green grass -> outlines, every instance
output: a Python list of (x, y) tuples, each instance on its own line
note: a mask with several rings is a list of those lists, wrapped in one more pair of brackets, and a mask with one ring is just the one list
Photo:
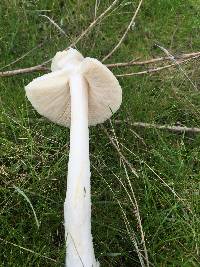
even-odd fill
[[(112, 124), (123, 154), (140, 175), (137, 179), (128, 166), (124, 167), (117, 152), (100, 126), (90, 128), (90, 146), (92, 181), (92, 227), (96, 255), (103, 267), (132, 267), (141, 266), (132, 240), (133, 232), (126, 231), (127, 220), (139, 243), (142, 240), (129, 195), (133, 200), (130, 183), (134, 191), (138, 202), (150, 262), (151, 266), (198, 267), (200, 260), (199, 252), (200, 242), (200, 171), (200, 135), (168, 132), (162, 130), (134, 128), (127, 124), (124, 120), (172, 124), (178, 123), (189, 127), (200, 126), (200, 95), (179, 69), (169, 69), (156, 74), (119, 79), (123, 92), (123, 105), (114, 117), (123, 121), (121, 124)], [(67, 166), (69, 147), (69, 130), (42, 120), (25, 97), (24, 86), (40, 74), (36, 73), (0, 79), (1, 126), (0, 131), (1, 158), (0, 176), (0, 266), (10, 267), (45, 266), (63, 266), (65, 252), (63, 218), (63, 204), (65, 196)], [(55, 52), (63, 49), (90, 24), (94, 17), (95, 0), (75, 1), (43, 0), (37, 1), (1, 0), (0, 5), (0, 69), (39, 44), (43, 45), (7, 69), (36, 65), (54, 56)], [(175, 54), (200, 50), (199, 43), (200, 21), (200, 0), (145, 0), (136, 20), (136, 24), (120, 47), (107, 62), (124, 62), (138, 57), (142, 59), (163, 55), (163, 52), (154, 45), (159, 44)], [(77, 44), (77, 48), (85, 55), (102, 59), (117, 43), (129, 22), (139, 1), (120, 1), (118, 7)], [(199, 63), (197, 61), (182, 67), (198, 89), (199, 87)], [(22, 190), (33, 206), (40, 224), (38, 229), (30, 205), (22, 195), (15, 191), (14, 186)], [(42, 14), (53, 18), (65, 31), (69, 38), (64, 37)], [(101, 0), (98, 11), (98, 15), (108, 6), (111, 1)], [(106, 121), (105, 126), (113, 138), (113, 133), (111, 124)], [(118, 73), (132, 71), (119, 69), (113, 72)], [(133, 71), (141, 70), (135, 67)], [(178, 199), (173, 190), (179, 195)]]

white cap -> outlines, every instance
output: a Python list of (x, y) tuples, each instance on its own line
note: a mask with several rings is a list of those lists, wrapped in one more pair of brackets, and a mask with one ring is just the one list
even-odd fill
[(117, 111), (121, 104), (122, 98), (122, 91), (118, 81), (113, 74), (107, 67), (97, 60), (92, 58), (84, 58), (77, 50), (70, 48), (69, 50), (57, 53), (53, 59), (51, 67), (52, 72), (35, 79), (25, 87), (27, 97), (37, 111), (45, 117), (58, 124), (65, 126), (70, 126), (70, 91), (69, 84), (70, 76), (75, 69), (85, 78), (88, 84), (88, 119), (89, 125), (95, 125), (103, 122), (110, 117)]

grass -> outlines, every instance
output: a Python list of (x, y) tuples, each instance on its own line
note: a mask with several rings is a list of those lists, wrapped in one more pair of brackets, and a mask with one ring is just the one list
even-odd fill
[[(123, 105), (114, 117), (123, 121), (119, 124), (106, 122), (104, 125), (113, 138), (112, 124), (122, 153), (135, 168), (139, 175), (137, 179), (128, 167), (124, 167), (117, 152), (100, 126), (90, 128), (90, 150), (92, 170), (92, 224), (96, 255), (103, 267), (135, 267), (140, 265), (133, 241), (133, 232), (140, 243), (141, 238), (132, 203), (133, 197), (131, 189), (133, 189), (138, 202), (150, 262), (151, 266), (198, 267), (200, 260), (199, 252), (200, 240), (200, 210), (199, 206), (200, 182), (200, 135), (168, 132), (163, 130), (134, 128), (126, 124), (125, 120), (149, 122), (164, 124), (177, 124), (200, 127), (199, 106), (200, 95), (179, 69), (170, 69), (151, 75), (119, 79), (123, 92)], [(0, 189), (0, 266), (10, 267), (45, 266), (63, 266), (64, 251), (63, 203), (65, 196), (67, 165), (69, 148), (69, 130), (40, 119), (25, 97), (24, 86), (40, 73), (36, 73), (0, 79), (1, 130), (0, 139), (1, 148)], [(0, 4), (0, 69), (39, 44), (42, 46), (34, 50), (22, 60), (7, 69), (17, 68), (35, 65), (44, 61), (69, 45), (71, 40), (90, 24), (94, 17), (95, 0), (75, 1), (36, 1), (2, 0)], [(199, 0), (145, 0), (136, 20), (136, 24), (120, 47), (107, 62), (124, 62), (138, 57), (142, 59), (162, 55), (162, 51), (154, 45), (158, 43), (174, 54), (199, 50), (200, 11)], [(119, 1), (115, 9), (83, 39), (77, 44), (77, 48), (85, 55), (102, 59), (115, 45), (122, 35), (139, 1)], [(198, 89), (199, 87), (199, 64), (197, 61), (182, 67)], [(46, 19), (38, 15), (48, 15), (67, 33), (68, 39), (64, 36)], [(105, 0), (99, 2), (98, 15), (112, 2)], [(30, 202), (41, 225), (38, 230)], [(20, 189), (26, 196), (30, 203), (20, 194), (13, 187)], [(115, 70), (116, 75), (123, 70)]]

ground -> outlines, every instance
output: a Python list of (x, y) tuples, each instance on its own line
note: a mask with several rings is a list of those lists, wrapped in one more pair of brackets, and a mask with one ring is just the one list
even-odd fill
[[(200, 127), (199, 61), (192, 60), (189, 64), (152, 74), (119, 78), (123, 91), (123, 102), (119, 111), (103, 127), (99, 126), (90, 128), (90, 147), (92, 182), (92, 228), (96, 256), (103, 267), (126, 267), (147, 266), (141, 255), (145, 256), (143, 243), (141, 237), (141, 226), (137, 220), (139, 211), (150, 266), (171, 266), (198, 267), (200, 260), (199, 252), (200, 240), (200, 196), (200, 135), (193, 133), (178, 133), (165, 130), (140, 128), (131, 126), (131, 122), (140, 121), (149, 123), (179, 125), (190, 127)], [(63, 218), (63, 204), (65, 196), (67, 166), (69, 147), (69, 130), (46, 121), (34, 110), (25, 96), (24, 86), (34, 78), (43, 74), (39, 72), (4, 78), (0, 78), (0, 101), (1, 109), (0, 120), (1, 124), (0, 137), (1, 152), (0, 183), (0, 266), (10, 267), (45, 266), (63, 266), (65, 252)], [(55, 52), (65, 48), (97, 17), (113, 2), (106, 0), (65, 1), (59, 0), (40, 1), (0, 0), (0, 69), (5, 70), (21, 68), (36, 65), (54, 56)], [(144, 0), (136, 19), (127, 36), (119, 48), (105, 63), (125, 62), (134, 59), (142, 60), (166, 55), (156, 44), (165, 48), (174, 55), (200, 51), (199, 39), (200, 25), (200, 0)], [(139, 1), (119, 0), (113, 8), (76, 46), (85, 56), (95, 57), (100, 60), (113, 49), (123, 34), (137, 6)], [(113, 69), (114, 74), (143, 71), (147, 66)], [(40, 15), (45, 15), (53, 19), (65, 32), (66, 36), (45, 17)], [(33, 209), (40, 223), (38, 229)], [(2, 68), (17, 59), (19, 60), (6, 68)], [(109, 139), (118, 144), (118, 150)], [(28, 55), (18, 59), (29, 51)], [(134, 203), (137, 199), (138, 207)]]

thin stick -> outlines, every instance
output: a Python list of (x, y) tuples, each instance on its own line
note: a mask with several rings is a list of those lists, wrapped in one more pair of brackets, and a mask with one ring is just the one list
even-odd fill
[[(43, 45), (46, 41), (46, 40), (44, 41), (35, 47), (33, 48), (29, 51), (12, 62), (6, 65), (1, 68), (0, 69), (1, 70), (7, 68), (9, 66), (10, 66), (26, 57), (28, 55), (35, 50)], [(65, 37), (69, 37), (67, 35), (61, 27), (49, 17), (46, 15), (39, 15), (39, 16), (47, 18), (62, 34), (64, 34)], [(49, 59), (48, 61), (41, 63), (43, 64), (38, 65), (38, 67), (45, 65), (45, 63), (51, 62), (50, 61)]]
[[(151, 123), (137, 122), (129, 122), (127, 121), (128, 124), (135, 127), (150, 128), (152, 128), (164, 130), (168, 130), (173, 132), (177, 132), (194, 133), (200, 133), (200, 128), (194, 127), (177, 126), (163, 125)], [(114, 122), (118, 123), (122, 123), (122, 121), (117, 120)]]
[(144, 0), (140, 0), (140, 1), (136, 10), (134, 13), (132, 18), (128, 26), (123, 35), (117, 44), (112, 50), (112, 51), (103, 58), (102, 61), (103, 62), (111, 56), (120, 46), (126, 37), (130, 29), (134, 23), (136, 17), (140, 9), (141, 5), (143, 1)]
[[(160, 62), (166, 61), (170, 61), (171, 59), (170, 55), (165, 57), (160, 57), (151, 59), (144, 61), (133, 61), (122, 63), (116, 63), (106, 64), (107, 67), (111, 69), (113, 68), (137, 66), (143, 65), (154, 64)], [(184, 59), (195, 58), (200, 57), (200, 52), (192, 52), (194, 53), (181, 54), (183, 55), (175, 56), (176, 61), (177, 60), (181, 60)]]
[[(166, 69), (177, 66), (177, 63), (172, 63), (174, 64), (171, 64), (164, 66), (151, 69), (150, 69), (143, 71), (137, 72), (127, 73), (121, 74), (117, 74), (116, 77), (128, 77), (132, 76), (141, 75), (153, 73), (161, 71), (165, 69)], [(179, 61), (178, 64), (181, 65), (179, 64), (184, 64), (188, 62), (193, 59), (200, 57), (200, 55), (194, 57), (192, 57), (185, 60)]]
[(43, 71), (41, 72), (46, 71), (44, 72), (49, 71), (49, 68), (46, 67), (41, 65), (37, 65), (37, 66), (27, 68), (19, 69), (8, 71), (0, 72), (0, 77), (5, 77), (16, 76), (14, 75), (29, 73)]
[[(156, 58), (144, 61), (133, 61), (129, 62), (119, 63), (106, 64), (107, 67), (111, 69), (113, 68), (126, 67), (136, 66), (153, 64), (155, 63), (172, 60), (169, 58), (171, 57), (158, 57), (160, 58)], [(13, 70), (8, 71), (0, 72), (0, 77), (7, 77), (22, 74), (36, 72), (40, 71), (42, 72), (46, 72), (50, 70), (50, 69), (41, 64), (36, 66), (25, 68)], [(171, 64), (165, 66), (147, 70), (139, 72), (124, 74), (120, 74), (115, 76), (121, 77), (125, 77), (137, 75), (142, 75), (160, 71), (174, 66), (177, 64)], [(192, 59), (196, 59), (200, 57), (200, 52), (192, 52), (194, 53), (183, 54), (177, 57), (175, 57), (179, 60), (179, 64), (182, 64)]]

